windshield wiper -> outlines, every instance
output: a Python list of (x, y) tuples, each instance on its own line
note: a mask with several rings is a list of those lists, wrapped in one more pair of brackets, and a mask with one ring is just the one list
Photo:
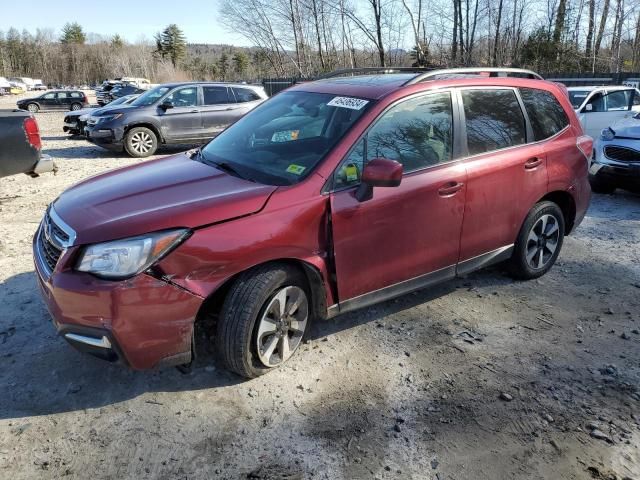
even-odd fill
[(216, 162), (212, 161), (211, 164), (217, 168), (231, 174), (243, 179), (254, 182), (256, 181), (247, 176), (240, 173), (237, 169), (227, 162)]

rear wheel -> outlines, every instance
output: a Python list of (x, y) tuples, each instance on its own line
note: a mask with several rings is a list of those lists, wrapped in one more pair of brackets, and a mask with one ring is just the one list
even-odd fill
[(27, 105), (27, 110), (32, 113), (36, 113), (39, 111), (39, 107), (38, 105), (34, 103), (31, 103)]
[(135, 127), (128, 131), (125, 137), (125, 149), (129, 155), (140, 158), (150, 156), (157, 150), (158, 144), (158, 139), (153, 131), (145, 127)]
[(615, 191), (616, 187), (610, 183), (597, 176), (589, 175), (589, 181), (591, 188), (594, 193), (603, 194), (610, 194)]
[(564, 216), (558, 205), (548, 200), (535, 205), (525, 219), (518, 236), (510, 263), (510, 271), (515, 278), (524, 279), (533, 279), (544, 275), (554, 264), (560, 252), (563, 242), (565, 230)]
[(82, 107), (82, 105), (78, 103), (73, 103), (70, 108), (72, 111), (76, 111), (81, 109)]
[(225, 300), (217, 328), (217, 348), (227, 368), (244, 377), (254, 378), (280, 366), (293, 355), (301, 343), (310, 322), (310, 300), (306, 282), (303, 274), (296, 269), (285, 265), (267, 265), (242, 274), (231, 288)]

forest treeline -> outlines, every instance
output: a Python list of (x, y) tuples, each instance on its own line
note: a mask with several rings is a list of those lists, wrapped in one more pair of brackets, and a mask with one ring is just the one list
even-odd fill
[(111, 38), (88, 33), (77, 23), (68, 23), (60, 33), (50, 30), (22, 31), (12, 28), (0, 32), (0, 76), (31, 76), (50, 82), (71, 84), (92, 83), (116, 76), (142, 76), (157, 82), (192, 79), (223, 80), (254, 80), (266, 77), (283, 76), (309, 77), (338, 68), (377, 66), (510, 66), (531, 68), (541, 72), (615, 72), (640, 70), (640, 0), (419, 0), (222, 0), (218, 20), (224, 28), (246, 38), (249, 48), (224, 45), (190, 44), (179, 25), (169, 25), (152, 39), (141, 39), (133, 43), (127, 42), (116, 31)]

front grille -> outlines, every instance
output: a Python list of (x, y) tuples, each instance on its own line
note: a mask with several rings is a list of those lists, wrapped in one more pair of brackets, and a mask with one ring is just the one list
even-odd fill
[(62, 253), (62, 250), (60, 250), (49, 241), (46, 237), (43, 230), (41, 230), (39, 236), (38, 241), (38, 245), (40, 256), (42, 260), (46, 265), (48, 272), (51, 273), (54, 269)]
[(604, 149), (604, 153), (607, 158), (618, 161), (623, 162), (640, 162), (640, 151), (631, 148), (611, 145), (607, 145)]
[(48, 212), (45, 215), (38, 234), (37, 245), (40, 262), (50, 275), (57, 264), (59, 259), (70, 240), (70, 235), (54, 222)]

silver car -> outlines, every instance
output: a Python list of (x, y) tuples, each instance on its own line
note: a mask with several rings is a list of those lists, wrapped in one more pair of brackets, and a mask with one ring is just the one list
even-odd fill
[(589, 170), (589, 177), (592, 189), (596, 193), (612, 193), (616, 188), (620, 188), (640, 193), (640, 112), (632, 117), (623, 119), (602, 130), (595, 143), (594, 151)]

